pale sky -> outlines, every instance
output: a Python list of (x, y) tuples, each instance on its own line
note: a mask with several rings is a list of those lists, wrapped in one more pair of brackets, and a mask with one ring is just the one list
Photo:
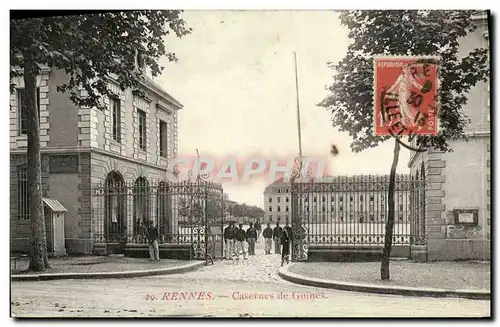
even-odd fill
[[(229, 156), (243, 158), (257, 154), (270, 158), (295, 156), (298, 152), (295, 81), (293, 51), (297, 52), (303, 152), (305, 156), (327, 158), (331, 175), (378, 174), (388, 174), (392, 160), (393, 140), (389, 141), (383, 145), (357, 154), (351, 152), (349, 146), (352, 140), (347, 133), (340, 133), (331, 124), (329, 112), (316, 105), (328, 94), (324, 87), (332, 81), (333, 72), (327, 67), (327, 61), (337, 62), (344, 57), (348, 44), (347, 29), (341, 26), (337, 13), (330, 11), (187, 11), (182, 15), (194, 32), (181, 39), (167, 37), (167, 48), (179, 57), (178, 63), (164, 63), (165, 71), (155, 81), (185, 106), (179, 113), (179, 156), (194, 156), (198, 148), (201, 155), (209, 155), (221, 160)], [(263, 207), (263, 191), (269, 180), (254, 177), (246, 184), (230, 182), (223, 183), (224, 191), (235, 201)], [(408, 172), (409, 151), (402, 149), (398, 167), (399, 172)], [(339, 154), (333, 158), (329, 153), (332, 142), (339, 148)]]

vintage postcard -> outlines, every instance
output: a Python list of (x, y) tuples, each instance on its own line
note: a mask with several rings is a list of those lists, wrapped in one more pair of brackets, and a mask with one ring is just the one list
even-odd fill
[(169, 318), (190, 317), (221, 318), (303, 317), (354, 318), (421, 317), (491, 318), (491, 228), (490, 11), (476, 10), (134, 10), (128, 11), (62, 12), (10, 11), (10, 96), (9, 100), (10, 158), (10, 308), (12, 318), (73, 317)]

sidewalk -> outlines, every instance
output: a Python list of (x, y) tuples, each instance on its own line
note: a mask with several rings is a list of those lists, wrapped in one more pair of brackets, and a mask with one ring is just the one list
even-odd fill
[(150, 261), (146, 258), (132, 258), (121, 256), (109, 255), (111, 256), (87, 256), (75, 257), (49, 258), (51, 268), (43, 272), (37, 272), (27, 271), (29, 264), (29, 258), (24, 258), (15, 260), (11, 258), (11, 280), (15, 281), (38, 280), (84, 278), (122, 278), (137, 277), (153, 275), (178, 273), (193, 270), (204, 265), (205, 261), (192, 261), (164, 259), (158, 262), (154, 262)]
[(490, 299), (490, 262), (467, 261), (463, 262), (444, 262), (418, 263), (407, 260), (395, 260), (390, 262), (390, 280), (384, 282), (380, 278), (380, 262), (347, 262), (295, 263), (279, 270), (279, 275), (284, 279), (301, 284), (352, 291), (405, 295), (420, 296), (446, 296), (485, 299)]

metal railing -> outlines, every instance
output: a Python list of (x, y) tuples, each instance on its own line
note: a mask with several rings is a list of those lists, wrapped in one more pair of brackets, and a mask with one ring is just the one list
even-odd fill
[[(353, 246), (364, 247), (369, 246), (378, 247), (383, 246), (385, 235), (385, 226), (388, 214), (388, 196), (389, 176), (340, 176), (325, 180), (313, 181), (305, 183), (295, 183), (291, 185), (292, 205), (292, 229), (296, 234), (294, 238), (298, 258), (307, 256), (307, 251), (310, 246)], [(397, 175), (395, 186), (394, 202), (395, 206), (395, 221), (392, 241), (393, 245), (425, 244), (425, 219), (424, 215), (425, 201), (425, 181), (413, 178), (408, 175)]]
[(173, 183), (159, 182), (149, 182), (141, 177), (134, 181), (124, 182), (109, 181), (93, 187), (93, 219), (96, 242), (109, 243), (120, 243), (147, 244), (146, 229), (151, 223), (157, 227), (159, 234), (158, 243), (181, 244), (192, 244), (195, 258), (201, 258), (208, 254), (216, 258), (222, 256), (222, 235), (224, 204), (222, 185), (202, 180)]

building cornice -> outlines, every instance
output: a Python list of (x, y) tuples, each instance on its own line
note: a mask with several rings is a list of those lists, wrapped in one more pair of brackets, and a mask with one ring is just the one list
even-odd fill
[[(74, 153), (76, 152), (81, 153), (90, 152), (92, 148), (88, 147), (79, 147), (75, 146), (73, 147), (69, 146), (67, 147), (47, 147), (41, 148), (40, 152), (45, 154), (49, 154), (54, 153), (52, 154)], [(10, 149), (10, 154), (27, 154), (27, 150), (26, 146), (21, 148), (14, 149)]]
[[(182, 109), (183, 105), (154, 82), (153, 80), (146, 76), (140, 82), (141, 85), (150, 91), (158, 95), (172, 105), (176, 109)], [(39, 74), (46, 74), (50, 73), (51, 69), (49, 66), (39, 67)], [(107, 78), (112, 82), (119, 85), (118, 81), (115, 77), (108, 75)], [(12, 67), (12, 69), (18, 72), (23, 72), (23, 69), (19, 67)], [(150, 102), (153, 100), (145, 98)]]
[(150, 163), (146, 161), (138, 160), (133, 158), (127, 157), (117, 153), (111, 152), (96, 148), (91, 148), (91, 152), (93, 152), (113, 157), (126, 161), (137, 164), (150, 167), (152, 168), (164, 170), (165, 172), (167, 171), (167, 167), (162, 166)]
[[(167, 167), (162, 166), (154, 164), (144, 161), (131, 158), (115, 153), (92, 147), (78, 147), (46, 147), (41, 149), (41, 154), (56, 154), (79, 153), (97, 153), (105, 155), (133, 163), (153, 168), (162, 170), (167, 171)], [(10, 154), (27, 154), (27, 148), (22, 148), (20, 149), (11, 149)]]
[(168, 105), (160, 100), (156, 103), (156, 107), (169, 114), (171, 114), (173, 113), (171, 109), (168, 108)]
[(149, 90), (162, 97), (175, 107), (178, 110), (183, 108), (183, 105), (178, 101), (159, 86), (150, 78), (146, 76), (140, 81), (141, 85), (142, 85), (149, 89)]

